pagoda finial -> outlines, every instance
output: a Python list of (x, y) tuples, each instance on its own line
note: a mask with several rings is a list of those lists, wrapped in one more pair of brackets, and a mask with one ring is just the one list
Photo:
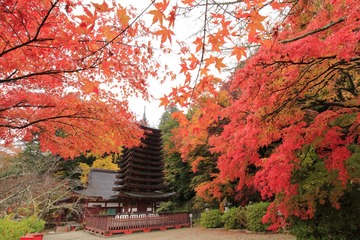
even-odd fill
[(146, 106), (144, 106), (143, 119), (141, 120), (141, 124), (145, 126), (148, 126), (148, 124), (146, 116)]

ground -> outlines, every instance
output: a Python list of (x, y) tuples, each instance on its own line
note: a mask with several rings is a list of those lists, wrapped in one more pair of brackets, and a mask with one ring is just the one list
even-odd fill
[(81, 231), (62, 233), (46, 234), (43, 239), (46, 240), (98, 240), (102, 239), (117, 240), (115, 239), (124, 240), (142, 240), (146, 239), (151, 240), (197, 240), (295, 240), (295, 237), (287, 234), (276, 234), (268, 233), (264, 234), (258, 233), (252, 233), (247, 231), (241, 230), (212, 229), (207, 229), (200, 227), (189, 227), (191, 228), (171, 229), (164, 231), (154, 231), (147, 233), (141, 232), (137, 232), (129, 235), (121, 234), (114, 235), (110, 237), (106, 238), (100, 236), (92, 235), (88, 233)]

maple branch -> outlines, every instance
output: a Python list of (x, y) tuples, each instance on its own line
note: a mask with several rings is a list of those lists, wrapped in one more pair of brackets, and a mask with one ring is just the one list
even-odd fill
[(0, 79), (0, 83), (4, 83), (13, 82), (23, 79), (36, 76), (49, 75), (55, 75), (67, 73), (74, 73), (79, 72), (90, 69), (96, 68), (96, 64), (94, 62), (92, 65), (88, 67), (80, 68), (72, 70), (49, 70), (41, 72), (32, 73), (25, 75), (20, 76), (12, 78), (9, 78), (12, 74), (6, 78), (4, 79)]
[(322, 27), (311, 31), (297, 37), (296, 37), (289, 39), (279, 41), (279, 43), (281, 43), (283, 44), (299, 40), (313, 34), (326, 30), (333, 26), (345, 21), (345, 18), (342, 17), (335, 22), (332, 21), (328, 24)]
[(24, 188), (21, 190), (10, 195), (5, 198), (0, 200), (0, 205), (12, 198), (16, 197), (16, 196), (21, 194), (30, 190), (31, 185), (29, 183), (26, 188)]
[(45, 23), (49, 17), (51, 12), (52, 12), (56, 5), (59, 1), (60, 0), (56, 0), (53, 4), (53, 2), (51, 2), (51, 6), (50, 9), (49, 9), (44, 17), (41, 22), (37, 29), (37, 33), (36, 31), (34, 38), (33, 36), (33, 39), (37, 39), (37, 38), (39, 35), (42, 28), (45, 24)]
[[(12, 106), (4, 108), (0, 108), (0, 112), (4, 112), (10, 110), (10, 109), (23, 108), (36, 108), (43, 109), (50, 108), (54, 108), (57, 106), (53, 105), (39, 105), (23, 104), (29, 102), (26, 100), (21, 100), (21, 101), (17, 103)], [(8, 119), (6, 117), (0, 116), (0, 118), (4, 119)]]
[(197, 75), (195, 80), (193, 90), (192, 88), (192, 93), (190, 99), (193, 99), (194, 92), (196, 88), (197, 83), (200, 75), (201, 67), (204, 61), (205, 49), (206, 30), (206, 24), (208, 8), (208, 0), (206, 0), (206, 3), (204, 17), (204, 25), (202, 41), (203, 42), (201, 51), (201, 56), (198, 70)]
[(137, 22), (140, 17), (154, 4), (156, 0), (152, 0), (150, 4), (137, 16), (136, 17), (131, 23), (122, 30), (121, 31), (119, 34), (114, 37), (109, 41), (105, 43), (105, 44), (95, 51), (86, 56), (81, 59), (84, 60), (89, 57), (106, 48), (109, 44), (113, 43), (113, 42), (127, 31), (131, 26)]
[(73, 114), (71, 115), (62, 115), (50, 117), (45, 118), (32, 121), (25, 124), (19, 126), (15, 126), (10, 124), (0, 124), (0, 128), (19, 129), (23, 129), (33, 125), (41, 122), (45, 122), (58, 119), (84, 119), (99, 120), (95, 118), (87, 116)]
[(0, 108), (0, 112), (3, 112), (9, 110), (13, 108), (17, 108), (20, 107), (21, 109), (22, 105), (20, 105), (27, 102), (26, 100), (22, 100), (12, 106), (4, 108)]
[(208, 3), (208, 2), (207, 0), (205, 4), (200, 4), (200, 3), (196, 5), (196, 7), (200, 6), (215, 5), (219, 6), (220, 5), (231, 5), (243, 2), (242, 0), (237, 0), (225, 2), (218, 2), (213, 0), (212, 2), (214, 3)]
[[(307, 81), (294, 95), (289, 97), (283, 102), (274, 110), (269, 113), (268, 113), (263, 116), (264, 118), (265, 119), (271, 116), (279, 113), (283, 109), (292, 101), (293, 101), (298, 98), (299, 95), (308, 88), (311, 84), (315, 83), (311, 88), (312, 88), (325, 82), (325, 85), (328, 80), (328, 76), (332, 75), (332, 73), (338, 71), (342, 71), (342, 70), (339, 66), (346, 64), (345, 62), (341, 61), (333, 64), (319, 74), (315, 77), (310, 80)], [(328, 57), (324, 57), (319, 59), (320, 61), (315, 62), (315, 64), (319, 64), (320, 63), (326, 59), (331, 59), (335, 58), (334, 56), (330, 56)], [(297, 81), (298, 83), (305, 75), (304, 71), (302, 75), (301, 73)], [(350, 62), (357, 61), (358, 61), (358, 57), (350, 60)], [(317, 79), (318, 80), (322, 78), (323, 76), (323, 78), (320, 82), (316, 83)], [(357, 107), (357, 105), (351, 105), (351, 107)], [(311, 64), (314, 65), (314, 63)], [(284, 90), (286, 89), (285, 87)], [(284, 93), (285, 95), (285, 90)]]
[[(41, 41), (54, 40), (50, 38), (38, 39), (37, 39), (43, 26), (44, 26), (46, 21), (55, 7), (59, 0), (57, 0), (53, 3), (51, 3), (51, 8), (49, 9), (39, 25), (35, 34), (33, 38), (29, 38), (29, 40), (20, 44), (3, 51), (0, 53), (0, 57), (1, 57), (6, 54), (17, 49), (28, 45), (34, 42)], [(25, 29), (27, 28), (24, 25)], [(21, 22), (20, 20), (19, 22)]]
[(360, 109), (360, 105), (356, 105), (346, 104), (338, 102), (328, 102), (320, 100), (316, 100), (309, 105), (311, 106), (302, 107), (302, 109), (308, 109), (316, 106), (333, 107), (351, 108), (356, 108)]

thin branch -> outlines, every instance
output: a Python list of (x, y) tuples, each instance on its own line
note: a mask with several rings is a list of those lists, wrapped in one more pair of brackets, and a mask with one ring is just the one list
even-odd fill
[(48, 75), (54, 75), (66, 73), (74, 73), (82, 71), (93, 68), (97, 67), (93, 64), (92, 66), (88, 67), (80, 68), (72, 70), (47, 70), (47, 71), (31, 73), (29, 74), (13, 78), (0, 79), (0, 83), (13, 82), (17, 81), (21, 79), (37, 76)]
[(42, 122), (44, 122), (57, 119), (86, 119), (99, 120), (93, 117), (84, 116), (80, 115), (75, 115), (75, 114), (73, 115), (63, 115), (51, 117), (40, 119), (33, 121), (27, 123), (20, 126), (16, 126), (9, 124), (2, 124), (1, 123), (0, 128), (19, 129), (23, 129), (35, 124)]
[(83, 60), (93, 55), (107, 47), (110, 43), (112, 43), (118, 38), (126, 32), (131, 26), (137, 22), (140, 17), (154, 4), (156, 0), (152, 0), (150, 4), (135, 18), (132, 22), (117, 35), (111, 39), (111, 40), (107, 42), (101, 47), (95, 51), (90, 54), (86, 56), (81, 60)]
[[(34, 37), (23, 43), (8, 49), (0, 53), (0, 57), (1, 57), (6, 54), (17, 49), (28, 45), (34, 42), (39, 41), (50, 40), (52, 39), (37, 39), (38, 35), (39, 37), (40, 32), (46, 21), (50, 15), (52, 11), (55, 7), (57, 3), (60, 0), (58, 0), (53, 3), (52, 4), (51, 8), (50, 8), (40, 24)], [(16, 32), (15, 29), (14, 32)]]
[(280, 41), (279, 42), (283, 44), (296, 41), (306, 37), (313, 34), (326, 30), (333, 26), (345, 21), (345, 18), (341, 18), (335, 22), (332, 22), (332, 21), (328, 24), (322, 27), (311, 31), (297, 37)]
[(33, 39), (37, 39), (39, 35), (42, 28), (45, 24), (50, 15), (50, 14), (55, 7), (56, 5), (59, 1), (60, 0), (57, 0), (53, 3), (51, 3), (51, 7), (45, 16), (42, 20)]
[(304, 109), (311, 109), (316, 106), (336, 107), (347, 108), (356, 108), (360, 109), (360, 105), (356, 105), (346, 104), (338, 102), (329, 102), (317, 100), (311, 104), (310, 107), (308, 106), (301, 108)]
[(206, 31), (207, 16), (208, 8), (208, 0), (206, 0), (205, 10), (204, 17), (204, 25), (202, 41), (203, 43), (201, 51), (202, 51), (201, 54), (200, 62), (198, 71), (194, 84), (194, 88), (193, 86), (191, 97), (190, 99), (193, 99), (194, 92), (200, 75), (201, 67), (204, 61), (205, 49)]

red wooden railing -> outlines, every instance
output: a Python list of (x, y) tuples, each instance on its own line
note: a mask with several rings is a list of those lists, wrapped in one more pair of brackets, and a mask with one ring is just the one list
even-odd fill
[(113, 216), (108, 216), (96, 215), (87, 217), (86, 222), (86, 226), (85, 230), (93, 233), (100, 234), (106, 236), (110, 236), (116, 233), (123, 233), (127, 234), (136, 231), (150, 231), (154, 229), (165, 230), (169, 228), (179, 228), (187, 226), (190, 226), (191, 221), (189, 213), (164, 213), (160, 214), (143, 214), (121, 215), (117, 217)]

